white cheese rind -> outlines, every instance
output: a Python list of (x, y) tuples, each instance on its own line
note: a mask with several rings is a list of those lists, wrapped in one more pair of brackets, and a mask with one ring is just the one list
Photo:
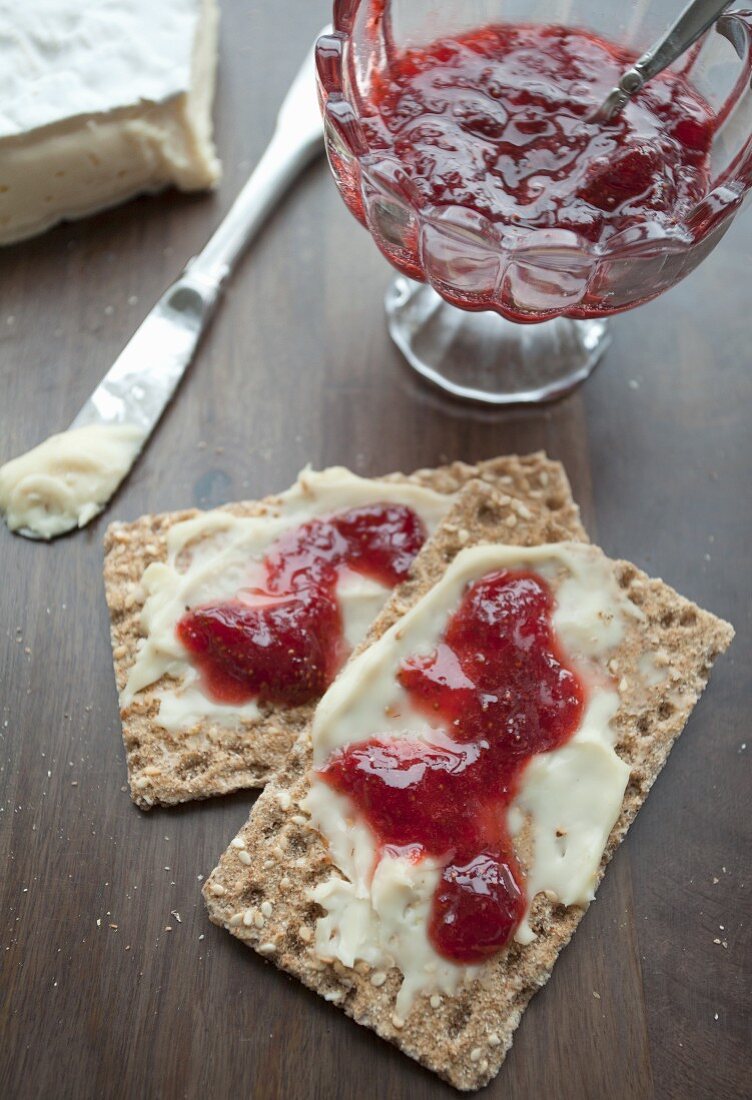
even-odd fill
[(0, 509), (10, 530), (28, 529), (40, 538), (49, 539), (86, 524), (99, 513), (129, 470), (143, 443), (144, 431), (136, 425), (93, 425), (53, 435), (35, 448), (0, 467)]
[[(414, 708), (394, 676), (407, 655), (432, 651), (468, 585), (497, 569), (532, 569), (553, 585), (557, 604), (551, 619), (560, 644), (588, 688), (588, 704), (579, 730), (563, 748), (533, 757), (522, 776), (519, 794), (509, 811), (508, 824), (513, 836), (529, 821), (533, 853), (527, 876), (528, 911), (515, 936), (523, 944), (535, 938), (527, 918), (534, 896), (543, 890), (567, 904), (587, 905), (592, 898), (600, 860), (629, 778), (629, 768), (615, 753), (611, 720), (618, 707), (618, 696), (604, 671), (608, 656), (622, 638), (626, 619), (642, 615), (622, 594), (605, 559), (594, 547), (564, 542), (533, 549), (481, 545), (461, 552), (440, 580), (405, 616), (347, 666), (319, 703), (312, 727), (314, 765), (322, 766), (333, 750), (374, 736), (437, 741), (448, 732)], [(313, 772), (310, 791), (302, 804), (311, 816), (311, 825), (327, 840), (337, 873), (316, 888), (313, 897), (326, 910), (317, 927), (316, 946), (323, 958), (335, 957), (350, 967), (358, 957), (381, 969), (398, 966), (404, 976), (396, 1011), (404, 1017), (417, 995), (453, 991), (472, 976), (475, 968), (455, 965), (435, 953), (428, 939), (426, 920), (438, 872), (433, 861), (413, 863), (386, 851), (378, 859), (373, 836), (348, 799), (336, 793)], [(399, 952), (391, 930), (402, 920), (407, 897), (410, 911)], [(390, 891), (374, 885), (395, 880), (400, 884)]]
[(211, 109), (215, 75), (218, 10), (215, 0), (168, 0), (156, 5), (145, 0), (124, 0), (116, 5), (101, 0), (78, 6), (64, 0), (41, 0), (21, 5), (0, 1), (0, 245), (36, 234), (61, 219), (79, 217), (115, 204), (139, 192), (154, 192), (172, 183), (188, 191), (212, 186), (218, 180), (219, 166), (211, 139)]
[[(219, 509), (172, 526), (168, 534), (168, 561), (148, 566), (141, 581), (146, 594), (141, 620), (144, 637), (120, 700), (127, 707), (138, 692), (167, 675), (176, 679), (177, 685), (160, 689), (163, 700), (170, 693), (170, 703), (160, 708), (160, 723), (172, 732), (190, 727), (200, 715), (230, 722), (231, 709), (206, 697), (198, 701), (195, 672), (174, 630), (186, 607), (232, 598), (242, 589), (263, 583), (261, 560), (269, 547), (286, 531), (312, 519), (362, 505), (383, 502), (402, 503), (414, 509), (430, 534), (436, 529), (454, 498), (408, 482), (388, 482), (360, 478), (340, 466), (320, 472), (304, 470), (290, 490), (280, 495), (263, 516), (240, 517)], [(390, 590), (348, 570), (341, 571), (336, 592), (342, 610), (346, 640), (352, 649), (363, 637), (370, 623), (387, 599)], [(255, 704), (246, 704), (239, 716), (252, 717)]]

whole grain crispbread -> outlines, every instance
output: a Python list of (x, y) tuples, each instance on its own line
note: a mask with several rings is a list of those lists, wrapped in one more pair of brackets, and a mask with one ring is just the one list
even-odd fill
[[(130, 705), (120, 709), (131, 796), (142, 809), (224, 794), (241, 789), (263, 786), (274, 770), (281, 765), (295, 738), (311, 718), (312, 705), (289, 708), (267, 705), (258, 719), (240, 718), (236, 726), (221, 725), (206, 718), (179, 733), (170, 733), (159, 724), (159, 694), (166, 677), (139, 693)], [(167, 534), (172, 526), (199, 514), (196, 509), (143, 517), (130, 524), (110, 524), (105, 537), (104, 581), (110, 615), (114, 666), (118, 692), (124, 688), (142, 633), (140, 620), (145, 597), (140, 582), (147, 565), (167, 558)], [(474, 466), (459, 462), (439, 468), (420, 470), (410, 475), (392, 474), (380, 480), (412, 482), (443, 493), (455, 493), (472, 479), (479, 478), (515, 500), (543, 526), (552, 521), (564, 525), (577, 537), (585, 537), (563, 467), (540, 452), (526, 456), (503, 456)], [(241, 516), (261, 515), (277, 502), (275, 496), (259, 501), (226, 505), (226, 510)]]
[[(537, 937), (528, 947), (514, 943), (483, 965), (478, 978), (453, 997), (417, 1000), (404, 1023), (393, 1015), (401, 976), (396, 969), (372, 982), (368, 966), (359, 962), (354, 969), (320, 960), (311, 948), (319, 907), (310, 900), (310, 890), (332, 872), (324, 840), (308, 826), (299, 804), (309, 789), (308, 774), (312, 759), (310, 733), (303, 729), (282, 769), (271, 779), (245, 824), (203, 887), (210, 918), (264, 956), (458, 1088), (466, 1090), (481, 1088), (499, 1071), (529, 998), (547, 981), (555, 961), (583, 915), (582, 907), (556, 905), (540, 893), (534, 903), (530, 921)], [(631, 778), (601, 862), (598, 880), (652, 785), (706, 683), (714, 660), (731, 643), (732, 628), (626, 562), (609, 563), (625, 596), (641, 609), (644, 617), (630, 622), (608, 665), (618, 683), (620, 706), (614, 720), (617, 737), (616, 751), (631, 766)], [(524, 546), (580, 537), (578, 525), (547, 521), (476, 481), (467, 486), (452, 511), (414, 563), (412, 578), (395, 591), (358, 652), (377, 639), (435, 584), (462, 547), (493, 541)], [(647, 652), (665, 671), (665, 679), (650, 687), (642, 677), (640, 660)]]

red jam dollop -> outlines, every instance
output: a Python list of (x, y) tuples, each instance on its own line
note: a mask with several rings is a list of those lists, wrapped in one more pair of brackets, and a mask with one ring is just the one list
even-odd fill
[(427, 534), (421, 520), (411, 508), (397, 504), (375, 504), (350, 509), (326, 519), (316, 519), (282, 534), (263, 559), (264, 586), (244, 589), (232, 600), (188, 610), (177, 624), (177, 634), (201, 672), (205, 690), (214, 700), (237, 705), (252, 699), (295, 706), (317, 699), (331, 682), (347, 654), (335, 585), (344, 567), (391, 588), (404, 579)]
[(471, 585), (433, 653), (405, 660), (397, 677), (414, 705), (443, 726), (430, 740), (377, 737), (336, 750), (319, 773), (333, 789), (349, 796), (377, 838), (379, 848), (417, 860), (429, 855), (442, 863), (441, 879), (434, 895), (428, 933), (437, 952), (453, 962), (478, 963), (508, 944), (526, 909), (524, 879), (517, 864), (506, 822), (506, 810), (517, 792), (524, 767), (534, 754), (554, 750), (571, 737), (580, 724), (585, 696), (583, 685), (564, 659), (552, 627), (553, 596), (540, 576), (523, 571), (500, 571)]
[(587, 120), (635, 57), (626, 50), (585, 31), (556, 26), (500, 25), (491, 26), (400, 54), (375, 84), (367, 124), (370, 145), (393, 149), (427, 206), (460, 206), (506, 226), (569, 229), (596, 243), (626, 228), (649, 221), (669, 224), (685, 215), (708, 190), (710, 147), (716, 119), (710, 107), (681, 75), (669, 72), (654, 77), (611, 123), (603, 125)]

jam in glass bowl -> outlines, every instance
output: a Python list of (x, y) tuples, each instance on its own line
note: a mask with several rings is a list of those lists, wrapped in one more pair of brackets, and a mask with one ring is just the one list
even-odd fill
[(592, 122), (592, 114), (624, 70), (661, 34), (677, 10), (673, 0), (635, 6), (618, 0), (572, 0), (548, 3), (507, 0), (337, 0), (332, 31), (317, 42), (317, 71), (330, 165), (345, 202), (398, 272), (386, 295), (389, 331), (412, 367), (452, 394), (496, 404), (545, 401), (565, 394), (589, 375), (608, 344), (607, 317), (651, 300), (691, 272), (720, 239), (741, 206), (752, 180), (752, 12), (730, 12), (669, 70), (650, 81), (610, 124)]

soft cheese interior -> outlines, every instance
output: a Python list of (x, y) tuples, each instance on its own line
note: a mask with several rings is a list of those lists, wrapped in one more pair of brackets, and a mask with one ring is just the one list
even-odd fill
[(0, 244), (31, 236), (64, 218), (76, 218), (117, 203), (137, 193), (157, 191), (172, 182), (185, 191), (210, 187), (218, 179), (219, 165), (211, 139), (211, 110), (215, 76), (218, 11), (216, 0), (123, 0), (116, 4), (98, 0), (85, 4), (62, 0), (37, 0), (30, 4), (0, 5), (6, 16), (0, 37)]
[[(120, 701), (126, 707), (140, 691), (167, 675), (173, 678), (160, 688), (160, 724), (170, 731), (189, 729), (203, 718), (230, 725), (258, 715), (257, 705), (252, 701), (241, 707), (216, 703), (201, 690), (196, 673), (176, 635), (175, 626), (187, 608), (233, 597), (239, 589), (251, 586), (265, 552), (282, 533), (309, 520), (370, 503), (393, 502), (411, 507), (421, 518), (429, 535), (435, 530), (454, 499), (415, 484), (362, 479), (341, 466), (319, 472), (304, 470), (294, 485), (269, 505), (264, 515), (243, 518), (222, 510), (208, 512), (173, 526), (168, 534), (168, 561), (148, 566), (141, 581), (146, 595), (141, 620), (145, 635)], [(351, 649), (357, 645), (388, 597), (391, 590), (347, 569), (340, 572), (336, 591), (342, 612), (346, 639)]]
[[(395, 676), (401, 661), (411, 654), (432, 652), (467, 585), (500, 568), (533, 569), (553, 586), (556, 602), (552, 623), (568, 658), (588, 687), (588, 704), (580, 727), (570, 741), (556, 751), (534, 756), (524, 772), (520, 792), (508, 815), (513, 837), (529, 822), (533, 858), (527, 869), (528, 915), (534, 895), (544, 890), (566, 905), (586, 905), (592, 900), (600, 859), (620, 809), (630, 770), (615, 752), (611, 721), (618, 707), (618, 696), (605, 669), (610, 654), (621, 641), (627, 619), (641, 615), (618, 588), (606, 558), (595, 548), (573, 542), (530, 549), (484, 545), (460, 552), (439, 583), (392, 628), (346, 667), (319, 703), (312, 729), (314, 764), (322, 766), (334, 749), (375, 736), (436, 737), (428, 716), (415, 710)], [(404, 1018), (417, 994), (451, 994), (477, 971), (477, 967), (458, 965), (435, 953), (425, 930), (440, 871), (433, 859), (414, 863), (387, 851), (378, 855), (369, 827), (356, 817), (349, 799), (335, 792), (314, 774), (303, 807), (310, 813), (312, 826), (326, 838), (336, 871), (312, 893), (326, 913), (317, 923), (316, 950), (323, 959), (336, 958), (350, 967), (360, 958), (382, 972), (396, 965), (404, 976), (395, 1010)], [(527, 944), (535, 937), (526, 915), (515, 938)]]

